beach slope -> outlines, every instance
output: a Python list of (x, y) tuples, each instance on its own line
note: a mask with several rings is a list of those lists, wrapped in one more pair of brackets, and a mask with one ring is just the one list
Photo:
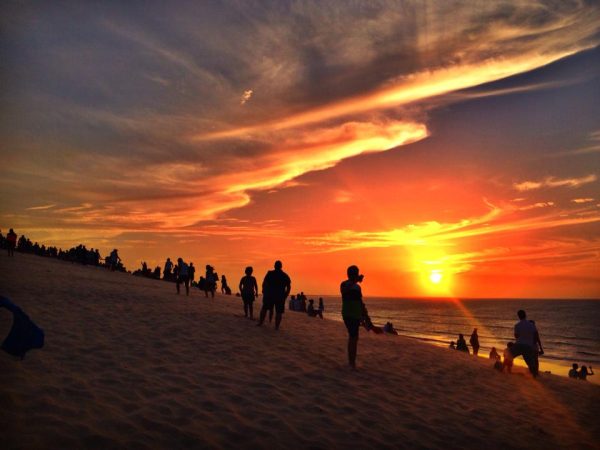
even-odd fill
[[(174, 284), (18, 253), (14, 258), (0, 255), (0, 292), (18, 304), (46, 333), (46, 347), (31, 351), (22, 362), (0, 353), (0, 433), (3, 449), (72, 448), (323, 448), (407, 448), (600, 448), (600, 386), (546, 374), (535, 380), (523, 375), (505, 375), (492, 370), (490, 362), (402, 337), (380, 336), (361, 330), (357, 372), (346, 368), (346, 331), (342, 324), (286, 311), (280, 332), (243, 318), (240, 298), (220, 295), (212, 301), (195, 289), (190, 297), (176, 295)], [(2, 340), (10, 327), (11, 315), (0, 309), (0, 331)]]

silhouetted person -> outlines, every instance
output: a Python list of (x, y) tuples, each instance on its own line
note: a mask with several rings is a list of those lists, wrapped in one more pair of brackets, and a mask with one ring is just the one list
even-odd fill
[(262, 287), (263, 295), (263, 305), (261, 309), (258, 326), (262, 326), (268, 310), (272, 314), (273, 309), (275, 309), (275, 330), (279, 329), (285, 308), (285, 301), (289, 294), (291, 289), (291, 281), (288, 275), (282, 269), (282, 265), (281, 261), (276, 261), (274, 265), (274, 270), (268, 271), (263, 281)]
[(524, 310), (519, 310), (517, 313), (519, 320), (514, 328), (514, 334), (517, 342), (512, 346), (511, 351), (513, 358), (522, 355), (530, 371), (535, 378), (538, 374), (538, 356), (537, 345), (535, 341), (535, 337), (537, 332), (535, 325), (526, 319), (526, 314)]
[(170, 280), (171, 278), (171, 272), (173, 268), (173, 264), (170, 259), (171, 258), (167, 258), (167, 259), (164, 266), (163, 273), (163, 279), (166, 280)]
[(217, 275), (214, 271), (213, 267), (209, 265), (206, 265), (205, 280), (204, 287), (205, 295), (207, 298), (210, 291), (212, 299), (214, 298), (216, 289)]
[(465, 352), (470, 355), (469, 349), (465, 340), (463, 334), (459, 334), (459, 336), (456, 345), (456, 350)]
[(111, 271), (115, 271), (121, 259), (120, 258), (118, 254), (118, 250), (117, 249), (113, 249), (113, 250), (110, 254), (109, 258), (110, 264), (110, 269)]
[(572, 378), (577, 379), (578, 377), (578, 367), (579, 367), (577, 363), (573, 363), (572, 366), (572, 368), (568, 373), (569, 378)]
[(14, 250), (16, 246), (17, 240), (17, 235), (11, 227), (8, 233), (7, 232), (6, 243), (8, 252), (8, 256), (14, 256)]
[(504, 360), (503, 361), (503, 370), (506, 369), (507, 373), (511, 373), (513, 365), (513, 359), (512, 350), (514, 346), (514, 342), (508, 342), (506, 347), (503, 353)]
[(189, 295), (189, 266), (184, 262), (182, 258), (178, 258), (177, 271), (176, 286), (177, 294), (180, 294), (180, 284), (184, 284), (186, 289), (186, 295)]
[(580, 370), (578, 374), (578, 378), (585, 381), (587, 380), (587, 376), (595, 375), (592, 369), (592, 366), (589, 367), (589, 372), (588, 369), (585, 365), (582, 365)]
[(451, 341), (449, 345), (449, 348), (455, 350), (456, 350), (456, 346), (454, 341)]
[(348, 359), (350, 367), (355, 368), (356, 366), (357, 347), (359, 336), (359, 329), (361, 322), (364, 307), (361, 288), (358, 283), (362, 282), (364, 276), (359, 273), (359, 269), (355, 264), (347, 268), (347, 280), (343, 281), (340, 286), (340, 290), (342, 298), (342, 317), (348, 332)]
[(195, 267), (193, 264), (193, 262), (190, 262), (188, 269), (190, 286), (191, 285), (192, 285), (195, 280)]
[(501, 358), (497, 351), (495, 347), (492, 347), (492, 348), (489, 354), (489, 359), (498, 360), (502, 359)]
[(227, 282), (226, 276), (223, 274), (221, 277), (221, 290), (222, 294), (231, 294), (231, 290), (228, 285)]
[(321, 317), (322, 320), (323, 318), (321, 310), (315, 309), (314, 304), (314, 300), (310, 298), (307, 308), (307, 314), (311, 317), (317, 317), (317, 316)]
[(474, 328), (474, 329), (470, 338), (470, 343), (473, 349), (473, 355), (477, 356), (480, 347), (479, 340), (477, 332), (477, 328)]
[(244, 313), (245, 317), (249, 317), (253, 320), (253, 303), (255, 299), (258, 295), (258, 288), (256, 279), (253, 275), (252, 277), (253, 269), (250, 265), (245, 270), (245, 276), (241, 278), (239, 285), (239, 289), (243, 302)]
[(318, 310), (321, 312), (321, 317), (323, 313), (325, 308), (324, 306), (324, 302), (322, 297), (320, 297), (319, 300)]
[(396, 329), (394, 327), (392, 322), (389, 321), (384, 325), (383, 330), (384, 332), (390, 334), (398, 335), (398, 333)]

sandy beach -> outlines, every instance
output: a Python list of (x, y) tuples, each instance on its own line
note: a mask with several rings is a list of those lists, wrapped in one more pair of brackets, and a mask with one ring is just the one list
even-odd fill
[[(286, 311), (280, 332), (269, 325), (260, 328), (243, 316), (240, 298), (218, 295), (213, 301), (194, 289), (189, 297), (176, 294), (174, 284), (23, 254), (10, 258), (0, 254), (0, 292), (18, 304), (46, 333), (46, 347), (31, 351), (22, 362), (3, 352), (0, 356), (0, 432), (3, 449), (73, 448), (309, 448), (313, 449), (358, 448), (600, 448), (600, 386), (543, 373), (537, 381), (522, 374), (507, 375), (494, 372), (489, 361), (438, 348), (408, 338), (374, 335), (361, 330), (357, 372), (346, 367), (346, 329), (339, 323)], [(0, 309), (0, 331), (3, 339), (11, 325), (11, 314)], [(368, 305), (368, 285), (364, 285), (365, 299)]]

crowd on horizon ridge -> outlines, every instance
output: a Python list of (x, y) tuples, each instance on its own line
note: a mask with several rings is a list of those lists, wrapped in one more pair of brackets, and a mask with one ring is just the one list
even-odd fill
[[(66, 250), (32, 241), (24, 235), (17, 239), (17, 235), (11, 227), (5, 238), (0, 229), (0, 248), (8, 251), (9, 257), (14, 255), (14, 251), (58, 259), (79, 264), (104, 267), (113, 271), (125, 272), (154, 279), (175, 282), (178, 295), (183, 284), (189, 296), (190, 286), (199, 288), (208, 297), (214, 298), (219, 276), (212, 265), (207, 264), (205, 275), (195, 280), (195, 267), (192, 261), (188, 265), (180, 256), (175, 264), (167, 257), (161, 276), (161, 267), (157, 266), (154, 270), (148, 268), (146, 262), (142, 262), (142, 267), (134, 272), (127, 272), (115, 248), (106, 258), (102, 259), (99, 250), (81, 244)], [(399, 335), (392, 323), (388, 322), (382, 327), (375, 326), (369, 317), (367, 308), (362, 299), (361, 283), (365, 275), (359, 274), (358, 266), (350, 266), (347, 270), (348, 279), (341, 283), (340, 290), (342, 297), (342, 317), (348, 332), (348, 358), (350, 367), (355, 368), (359, 330), (360, 326), (377, 334), (385, 333)], [(511, 373), (514, 358), (522, 355), (531, 373), (535, 378), (539, 371), (539, 357), (545, 353), (534, 320), (527, 320), (525, 310), (518, 310), (519, 321), (514, 328), (515, 342), (509, 342), (503, 353), (504, 362), (494, 346), (489, 353), (489, 359), (494, 361), (494, 368), (501, 372), (505, 371)], [(291, 279), (282, 269), (282, 261), (276, 261), (273, 270), (268, 271), (262, 283), (263, 302), (257, 326), (262, 326), (268, 312), (270, 323), (275, 310), (275, 329), (279, 329), (285, 307), (285, 302), (291, 292)], [(257, 280), (252, 276), (253, 268), (249, 266), (245, 270), (245, 275), (240, 279), (238, 296), (242, 297), (245, 317), (253, 319), (253, 302), (259, 296)], [(289, 298), (289, 310), (307, 313), (311, 317), (319, 317), (323, 320), (324, 304), (323, 299), (319, 297), (319, 306), (315, 308), (313, 299), (308, 300), (303, 291)], [(586, 380), (587, 376), (594, 375), (592, 367), (587, 368), (584, 364), (578, 372), (578, 364), (574, 364), (567, 375), (571, 378)], [(459, 334), (457, 342), (451, 341), (449, 349), (470, 353), (463, 334)], [(473, 350), (473, 355), (477, 356), (480, 348), (477, 327), (472, 332), (469, 342)], [(232, 295), (226, 276), (221, 275), (221, 290), (223, 294)]]

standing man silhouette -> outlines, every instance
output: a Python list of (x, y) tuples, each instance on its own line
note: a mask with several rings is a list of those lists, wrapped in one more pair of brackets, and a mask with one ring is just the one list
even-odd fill
[(359, 274), (359, 268), (354, 265), (347, 268), (348, 279), (341, 283), (340, 288), (342, 299), (342, 316), (349, 335), (348, 342), (348, 359), (350, 367), (356, 368), (357, 347), (359, 335), (359, 329), (363, 312), (363, 304), (361, 287), (358, 283), (363, 281), (363, 275)]
[(291, 290), (291, 281), (288, 275), (282, 269), (282, 264), (279, 260), (274, 263), (274, 270), (268, 271), (263, 281), (262, 287), (263, 295), (263, 305), (261, 309), (259, 322), (256, 326), (260, 326), (263, 324), (267, 311), (272, 312), (275, 308), (275, 329), (278, 330), (281, 322), (285, 307), (285, 301)]

